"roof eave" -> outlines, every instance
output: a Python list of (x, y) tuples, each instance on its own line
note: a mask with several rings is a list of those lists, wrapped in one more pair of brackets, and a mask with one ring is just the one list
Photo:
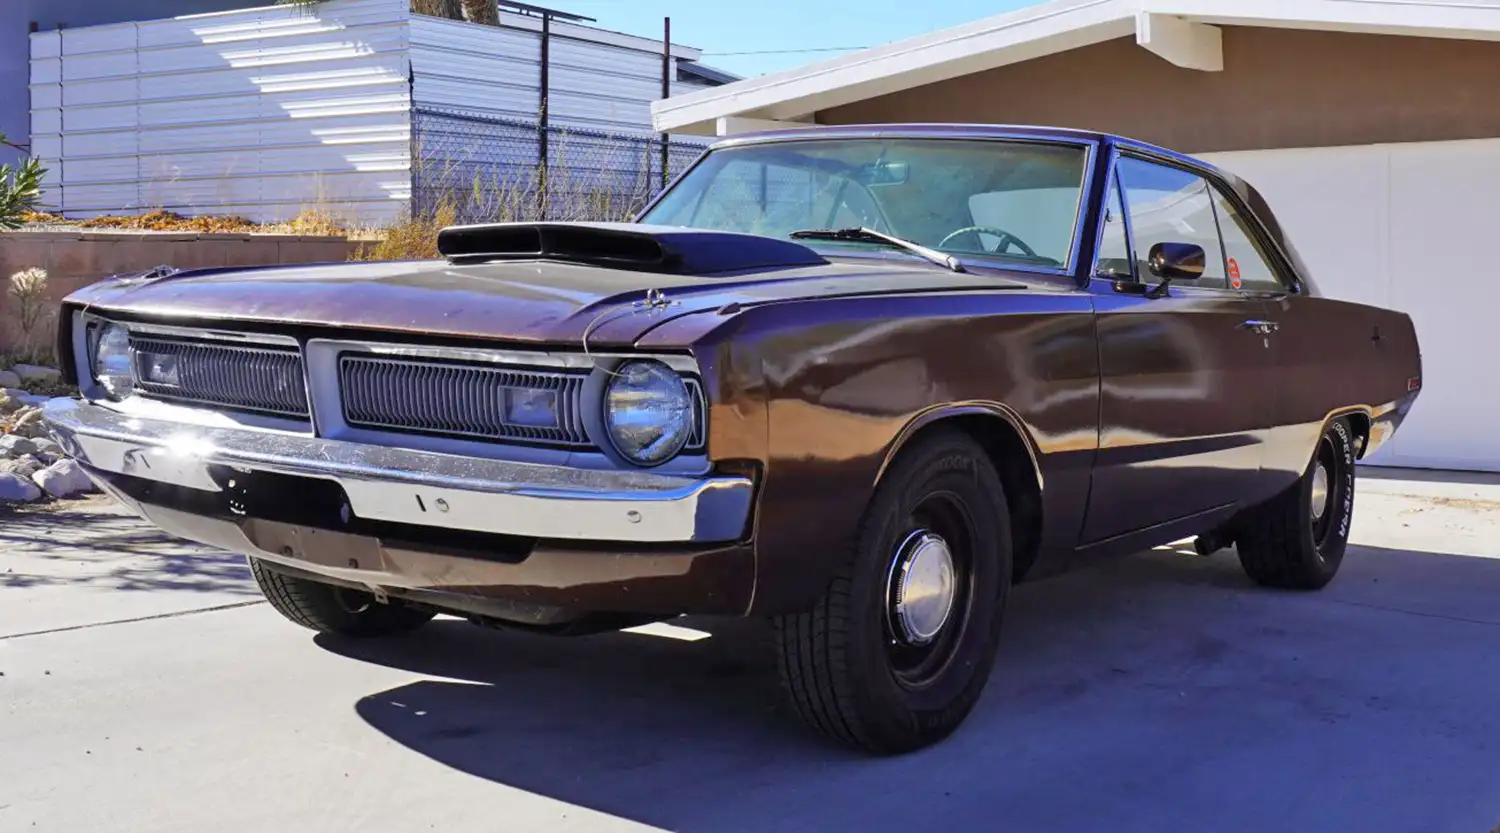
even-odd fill
[(804, 120), (821, 110), (1134, 34), (1138, 43), (1176, 65), (1203, 71), (1222, 69), (1222, 54), (1215, 60), (1212, 43), (1222, 25), (1271, 27), (1500, 41), (1500, 5), (1479, 4), (1471, 0), (1428, 0), (1419, 4), (1394, 0), (1056, 0), (1044, 4), (801, 67), (657, 102), (651, 106), (655, 130), (713, 134), (720, 118), (737, 117), (779, 120)]
[(1133, 31), (1134, 11), (1127, 0), (1056, 0), (1045, 5), (998, 15), (956, 27), (789, 70), (655, 102), (651, 107), (655, 130), (712, 133), (718, 117), (745, 116), (772, 119), (795, 119), (816, 111), (1017, 62), (1126, 35)]

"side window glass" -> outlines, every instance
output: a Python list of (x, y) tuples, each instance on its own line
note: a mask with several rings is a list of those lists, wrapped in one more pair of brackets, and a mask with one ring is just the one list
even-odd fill
[(1131, 280), (1133, 275), (1125, 223), (1125, 213), (1118, 180), (1112, 177), (1109, 188), (1109, 197), (1106, 203), (1099, 251), (1095, 272), (1097, 276), (1119, 280)]
[(1284, 290), (1284, 286), (1271, 266), (1270, 262), (1250, 231), (1247, 221), (1216, 186), (1212, 191), (1221, 229), (1226, 258), (1226, 267), (1231, 288), (1249, 291), (1271, 292)]
[(1141, 280), (1152, 281), (1147, 263), (1151, 248), (1158, 243), (1167, 242), (1197, 244), (1205, 250), (1207, 267), (1201, 280), (1183, 285), (1225, 289), (1228, 285), (1224, 257), (1210, 189), (1207, 182), (1197, 175), (1173, 168), (1132, 158), (1121, 158), (1117, 165), (1117, 174), (1123, 187), (1129, 215), (1138, 275)]

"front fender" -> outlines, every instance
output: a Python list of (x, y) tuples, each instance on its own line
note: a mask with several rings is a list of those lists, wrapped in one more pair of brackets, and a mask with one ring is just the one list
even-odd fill
[[(736, 315), (721, 353), (733, 356), (734, 365), (760, 367), (758, 392), (722, 391), (729, 399), (764, 402), (763, 471), (756, 522), (757, 586), (753, 613), (801, 611), (815, 603), (854, 549), (861, 519), (882, 474), (906, 440), (934, 420), (965, 413), (988, 413), (1008, 421), (1027, 439), (1031, 467), (1059, 498), (1077, 504), (1077, 509), (1047, 513), (1075, 537), (1086, 493), (1089, 459), (1098, 442), (1098, 363), (1091, 304), (1076, 292), (993, 292), (791, 302), (747, 309)], [(740, 430), (720, 448), (749, 449), (748, 430)], [(711, 437), (720, 438), (720, 426), (711, 426)]]

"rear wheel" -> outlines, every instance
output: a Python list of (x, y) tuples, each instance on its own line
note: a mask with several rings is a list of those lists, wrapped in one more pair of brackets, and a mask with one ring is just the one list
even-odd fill
[(398, 635), (412, 631), (431, 620), (435, 614), (406, 606), (399, 599), (380, 604), (371, 593), (287, 575), (258, 559), (250, 558), (250, 564), (255, 581), (271, 606), (288, 620), (311, 630), (355, 638), (373, 638)]
[(992, 666), (1010, 583), (1011, 547), (1008, 511), (1001, 481), (982, 449), (963, 434), (946, 432), (929, 437), (901, 454), (879, 486), (861, 524), (856, 546), (813, 611), (777, 618), (776, 629), (782, 682), (802, 719), (816, 730), (843, 742), (879, 754), (896, 754), (927, 746), (948, 736), (967, 718), (984, 687)]
[(1321, 438), (1309, 468), (1296, 484), (1248, 514), (1236, 539), (1240, 561), (1247, 574), (1261, 585), (1286, 589), (1316, 590), (1325, 586), (1337, 575), (1347, 547), (1355, 494), (1355, 458), (1353, 433), (1346, 419), (1331, 421)]

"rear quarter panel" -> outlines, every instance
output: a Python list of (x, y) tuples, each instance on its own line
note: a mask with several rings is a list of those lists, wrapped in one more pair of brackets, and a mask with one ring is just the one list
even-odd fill
[(1369, 439), (1361, 456), (1368, 456), (1384, 444), (1399, 426), (1420, 391), (1409, 389), (1421, 376), (1420, 348), (1411, 319), (1401, 312), (1363, 304), (1313, 296), (1292, 296), (1273, 302), (1272, 317), (1281, 325), (1275, 337), (1278, 361), (1277, 404), (1280, 440), (1273, 444), (1265, 469), (1284, 487), (1302, 475), (1309, 464), (1323, 428), (1332, 417), (1345, 413), (1361, 413), (1370, 420)]
[(914, 427), (959, 412), (995, 413), (994, 430), (1004, 430), (1009, 418), (1030, 445), (1043, 481), (1043, 553), (1070, 550), (1076, 541), (1086, 500), (1091, 463), (1098, 444), (1098, 355), (1091, 300), (1081, 293), (992, 291), (833, 299), (779, 303), (748, 309), (698, 348), (714, 371), (709, 453), (717, 460), (750, 456), (764, 467), (754, 533), (757, 553), (756, 613), (803, 609), (816, 600), (853, 546), (858, 523), (884, 468)]

